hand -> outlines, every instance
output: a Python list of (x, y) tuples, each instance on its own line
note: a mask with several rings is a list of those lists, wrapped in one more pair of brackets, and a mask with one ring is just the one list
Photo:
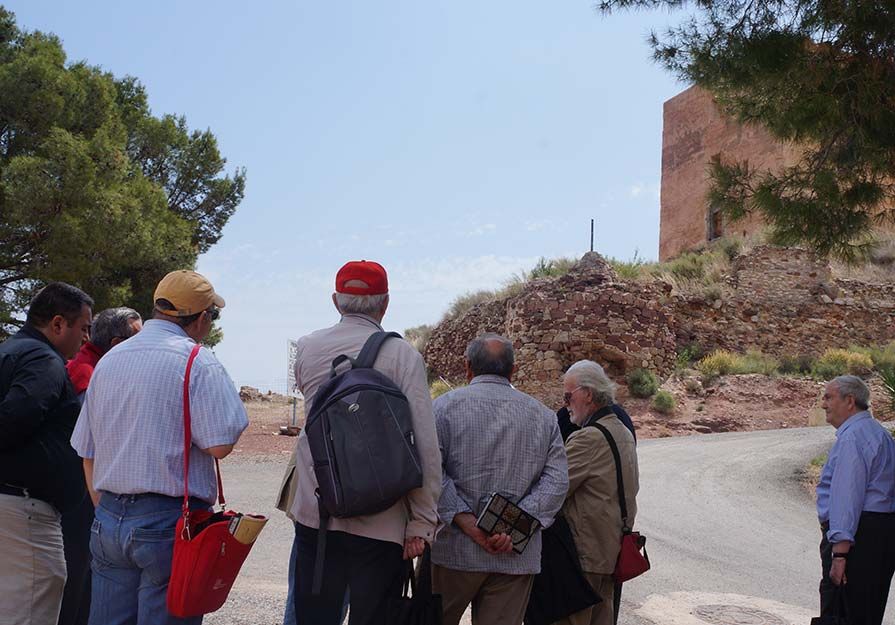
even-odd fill
[(492, 535), (487, 539), (494, 553), (510, 553), (513, 549), (513, 545), (511, 537), (509, 535), (502, 533)]
[(410, 537), (405, 539), (403, 557), (404, 560), (412, 559), (423, 555), (426, 543), (424, 539), (419, 537)]
[(829, 577), (833, 584), (837, 586), (847, 584), (847, 580), (845, 572), (846, 566), (846, 559), (842, 558), (833, 558), (829, 574)]
[(496, 555), (502, 553), (507, 553), (512, 550), (512, 542), (509, 536), (505, 534), (501, 534), (489, 535), (476, 525), (476, 517), (470, 513), (460, 513), (454, 516), (453, 522), (468, 536), (485, 551), (492, 555)]

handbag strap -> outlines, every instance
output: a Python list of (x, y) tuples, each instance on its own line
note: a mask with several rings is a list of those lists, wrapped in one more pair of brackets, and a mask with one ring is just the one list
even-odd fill
[[(190, 451), (192, 443), (190, 397), (190, 381), (192, 366), (202, 346), (196, 343), (192, 349), (189, 356), (184, 377), (183, 394), (184, 447), (183, 465), (184, 469), (184, 497), (182, 507), (185, 529), (188, 535), (189, 509), (189, 467)], [(215, 458), (215, 463), (219, 503), (223, 509), (225, 503), (222, 481), (219, 465), (219, 460)]]
[(608, 443), (613, 456), (615, 465), (619, 504), (623, 526), (623, 533), (629, 533), (631, 529), (628, 523), (628, 516), (625, 492), (619, 451), (616, 442), (611, 434), (605, 426), (596, 422), (586, 423), (586, 426), (596, 428), (603, 433)]

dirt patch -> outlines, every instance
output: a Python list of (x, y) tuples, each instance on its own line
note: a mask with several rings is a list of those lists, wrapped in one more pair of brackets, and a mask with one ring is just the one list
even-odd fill
[(650, 408), (650, 400), (620, 397), (620, 402), (631, 415), (638, 429), (638, 437), (651, 438), (721, 432), (765, 430), (808, 426), (810, 412), (818, 408), (823, 385), (813, 380), (798, 378), (776, 378), (753, 374), (724, 376), (707, 385), (703, 385), (695, 373), (672, 377), (662, 385), (662, 390), (668, 391), (675, 397), (676, 407), (672, 414), (664, 415)]
[[(709, 433), (782, 429), (824, 424), (824, 417), (819, 405), (824, 383), (808, 378), (774, 377), (753, 374), (724, 376), (704, 386), (695, 372), (686, 372), (672, 377), (660, 387), (675, 396), (676, 408), (670, 415), (663, 414), (651, 408), (651, 400), (629, 397), (625, 387), (620, 387), (618, 400), (631, 415), (640, 438), (655, 438)], [(249, 414), (249, 425), (233, 453), (244, 458), (282, 457), (285, 461), (292, 452), (297, 438), (278, 434), (281, 427), (292, 424), (293, 411), (292, 398), (271, 393), (266, 394), (246, 392), (244, 404)], [(892, 420), (895, 416), (890, 400), (878, 380), (872, 378), (869, 382), (874, 415), (882, 421)], [(299, 399), (295, 407), (296, 425), (304, 426), (304, 403)]]
[[(252, 398), (243, 401), (249, 416), (249, 426), (242, 435), (234, 451), (234, 455), (245, 459), (259, 457), (283, 457), (284, 466), (295, 445), (296, 437), (279, 435), (281, 426), (291, 425), (293, 416), (293, 398), (275, 394), (260, 394), (245, 393)], [(299, 426), (304, 426), (304, 402), (299, 399), (295, 408), (296, 421)]]
[[(638, 437), (651, 438), (721, 432), (781, 429), (825, 424), (820, 402), (824, 384), (811, 378), (777, 377), (752, 374), (724, 376), (704, 386), (695, 372), (687, 372), (672, 377), (662, 385), (662, 389), (671, 393), (675, 398), (677, 406), (673, 413), (664, 415), (652, 409), (649, 400), (626, 397), (625, 389), (621, 389), (619, 401), (631, 415), (638, 429)], [(879, 420), (887, 421), (895, 417), (888, 397), (878, 379), (869, 379), (873, 412)]]

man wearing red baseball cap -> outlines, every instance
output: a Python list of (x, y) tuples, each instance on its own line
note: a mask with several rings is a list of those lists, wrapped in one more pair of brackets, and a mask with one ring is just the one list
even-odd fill
[[(437, 507), (441, 489), (441, 459), (423, 359), (417, 350), (403, 340), (391, 339), (382, 345), (374, 366), (398, 386), (409, 402), (416, 445), (422, 466), (423, 484), (383, 512), (365, 516), (329, 519), (321, 596), (311, 597), (312, 573), (315, 562), (319, 516), (316, 492), (318, 487), (307, 437), (303, 430), (297, 441), (294, 466), (290, 466), (279, 503), (297, 523), (293, 558), (295, 622), (299, 624), (336, 625), (341, 619), (342, 600), (350, 584), (351, 625), (385, 625), (386, 605), (390, 597), (400, 597), (404, 560), (422, 555), (426, 543), (433, 543), (438, 522)], [(377, 262), (363, 260), (346, 263), (336, 274), (333, 302), (341, 317), (339, 323), (303, 337), (298, 341), (295, 369), (296, 384), (304, 396), (307, 411), (318, 388), (329, 379), (332, 361), (341, 354), (356, 357), (371, 334), (382, 331), (381, 323), (389, 304), (387, 271)], [(294, 498), (290, 505), (287, 498), (294, 493)]]

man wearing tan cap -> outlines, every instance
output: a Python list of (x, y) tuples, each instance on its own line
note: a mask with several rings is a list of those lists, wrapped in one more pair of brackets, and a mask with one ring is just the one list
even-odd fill
[[(298, 438), (294, 475), (295, 495), (289, 512), (296, 523), (294, 606), (297, 625), (335, 625), (340, 622), (346, 588), (349, 592), (349, 624), (354, 625), (386, 625), (388, 599), (400, 596), (404, 560), (422, 555), (426, 543), (433, 543), (438, 523), (437, 505), (441, 490), (441, 459), (424, 365), (421, 355), (405, 341), (394, 338), (383, 343), (373, 367), (393, 381), (408, 400), (416, 446), (422, 469), (422, 487), (412, 490), (388, 509), (373, 515), (329, 519), (320, 595), (315, 595), (312, 590), (320, 516), (316, 492), (318, 486), (307, 436), (304, 430)], [(343, 354), (356, 358), (370, 335), (382, 331), (381, 323), (389, 304), (387, 273), (380, 264), (368, 261), (352, 261), (343, 266), (337, 274), (333, 303), (342, 317), (337, 324), (303, 337), (298, 341), (295, 369), (296, 384), (305, 397), (306, 411), (319, 387), (329, 379), (333, 360)]]
[[(154, 315), (137, 335), (113, 348), (97, 363), (71, 442), (83, 460), (84, 472), (97, 509), (90, 543), (93, 565), (90, 623), (96, 625), (111, 623), (169, 624), (200, 623), (202, 618), (178, 619), (167, 615), (166, 596), (173, 549), (174, 529), (181, 512), (183, 489), (183, 384), (187, 360), (193, 346), (207, 336), (225, 303), (207, 279), (194, 271), (172, 271), (160, 281), (154, 296)], [(211, 352), (203, 348), (196, 359), (190, 374), (190, 398), (192, 429), (189, 482), (191, 507), (208, 509), (217, 494), (214, 460), (228, 456), (249, 421), (232, 380)]]

